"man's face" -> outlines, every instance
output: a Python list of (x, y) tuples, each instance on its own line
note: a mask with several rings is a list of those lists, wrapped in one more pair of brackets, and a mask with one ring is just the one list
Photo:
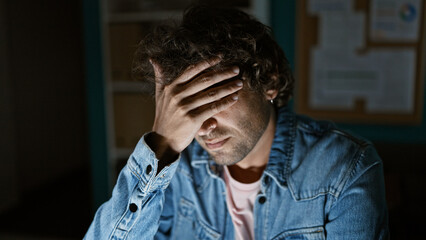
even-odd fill
[(250, 89), (245, 85), (243, 89), (239, 92), (239, 99), (233, 106), (205, 121), (195, 137), (198, 142), (212, 157), (216, 163), (223, 165), (232, 165), (244, 159), (249, 154), (265, 131), (270, 119), (272, 109), (271, 104), (265, 99), (264, 95)]

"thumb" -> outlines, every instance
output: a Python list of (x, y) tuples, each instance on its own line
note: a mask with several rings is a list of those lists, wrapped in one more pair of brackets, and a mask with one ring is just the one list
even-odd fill
[(155, 78), (155, 94), (156, 102), (160, 101), (159, 100), (159, 95), (160, 97), (162, 90), (163, 92), (163, 87), (162, 80), (163, 76), (161, 66), (153, 60), (152, 59), (148, 59), (151, 64), (154, 70)]
[(160, 80), (163, 76), (161, 67), (158, 63), (151, 59), (149, 59), (150, 62), (154, 70), (154, 72), (156, 80)]

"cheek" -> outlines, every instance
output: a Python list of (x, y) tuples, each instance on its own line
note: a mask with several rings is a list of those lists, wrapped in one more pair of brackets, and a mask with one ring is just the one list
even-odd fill
[(219, 125), (220, 125), (233, 128), (238, 125), (239, 122), (243, 119), (250, 120), (246, 118), (250, 116), (248, 115), (247, 114), (247, 107), (245, 103), (239, 101), (227, 109), (214, 116), (214, 117), (218, 119)]
[(259, 105), (259, 100), (255, 94), (244, 93), (240, 93), (242, 94), (239, 94), (239, 98), (235, 104), (234, 104), (223, 112), (233, 115), (246, 115), (254, 112), (253, 109), (258, 109), (257, 105)]
[(195, 139), (201, 146), (205, 146), (203, 144), (203, 140), (202, 142), (200, 138), (197, 134), (195, 137)]
[(235, 129), (238, 131), (244, 131), (244, 129), (240, 129), (241, 127), (256, 123), (265, 117), (269, 112), (270, 108), (269, 103), (265, 100), (263, 100), (263, 96), (256, 94), (252, 92), (243, 92), (240, 96), (239, 100), (233, 105), (227, 109), (219, 113), (214, 116), (218, 121), (218, 126), (230, 129)]

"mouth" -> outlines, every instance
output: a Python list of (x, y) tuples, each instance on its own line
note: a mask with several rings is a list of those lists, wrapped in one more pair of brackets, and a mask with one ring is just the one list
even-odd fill
[(218, 139), (216, 139), (206, 140), (205, 143), (207, 147), (208, 148), (212, 150), (215, 149), (221, 148), (230, 138), (230, 137), (223, 139), (222, 140)]

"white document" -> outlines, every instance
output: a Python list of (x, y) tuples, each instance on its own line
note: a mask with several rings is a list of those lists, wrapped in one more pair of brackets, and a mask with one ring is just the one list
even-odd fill
[(312, 51), (311, 62), (311, 92), (310, 103), (312, 108), (333, 109), (345, 109), (349, 110), (353, 108), (356, 100), (360, 98), (365, 99), (371, 96), (382, 94), (383, 79), (380, 71), (373, 66), (366, 58), (357, 56), (353, 53), (344, 52), (334, 49), (316, 49)]
[(414, 112), (415, 80), (416, 75), (415, 71), (416, 55), (414, 50), (410, 49), (393, 50), (385, 49), (373, 50), (369, 52), (371, 64), (375, 65), (380, 70), (382, 75), (385, 80), (382, 91), (384, 92), (378, 96), (373, 95), (368, 97), (367, 112), (383, 113), (387, 112), (410, 113)]
[(365, 24), (365, 14), (361, 12), (354, 12), (350, 11), (346, 13), (325, 13), (319, 15), (319, 44), (321, 48), (330, 48), (335, 49), (339, 48), (343, 50), (350, 51), (354, 51), (355, 49), (359, 49), (365, 47)]
[(307, 8), (309, 14), (314, 15), (316, 15), (320, 13), (328, 13), (335, 12), (333, 13), (342, 12), (347, 12), (351, 10), (353, 2), (353, 0), (308, 0), (307, 5), (308, 10)]
[(418, 40), (422, 8), (422, 0), (371, 0), (370, 5), (370, 32), (371, 40), (374, 41), (414, 42)]
[(401, 113), (411, 113), (414, 108), (414, 94), (415, 72), (414, 68), (415, 64), (415, 51), (410, 49), (402, 50), (385, 49), (370, 51), (368, 54), (359, 56), (354, 53), (349, 53), (335, 49), (314, 49), (311, 51), (310, 74), (310, 107), (316, 109), (343, 110), (352, 110), (357, 99), (363, 99), (366, 104), (366, 111), (373, 113), (392, 113), (396, 112)]

